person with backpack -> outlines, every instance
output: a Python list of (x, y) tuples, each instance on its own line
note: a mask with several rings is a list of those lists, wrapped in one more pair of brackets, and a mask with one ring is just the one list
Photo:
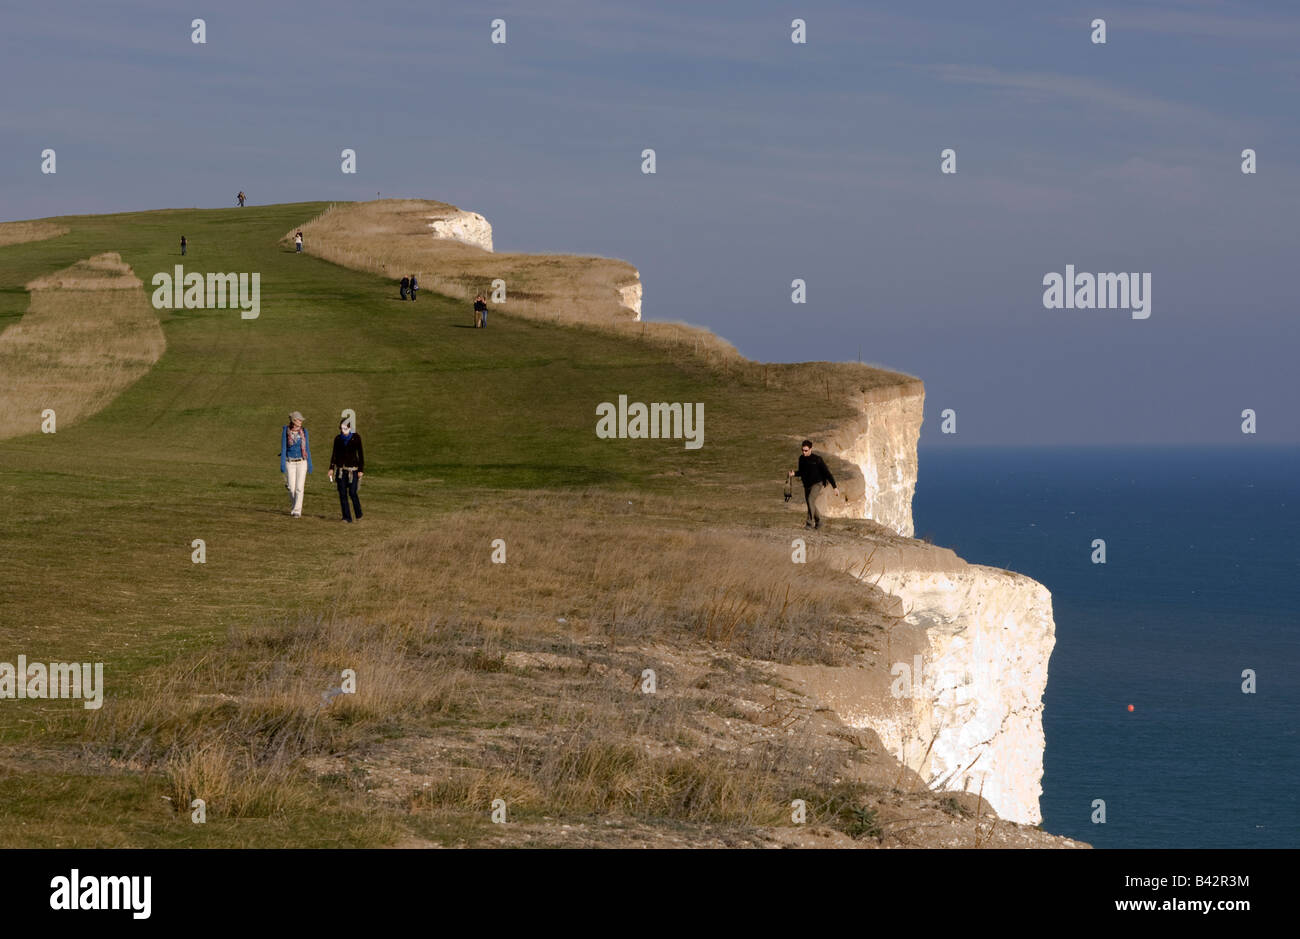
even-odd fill
[(244, 207), (245, 203), (245, 193), (242, 191), (240, 191), (237, 196), (238, 204), (240, 207)]
[(291, 517), (301, 517), (305, 486), (306, 475), (312, 471), (312, 466), (307, 429), (305, 428), (303, 415), (297, 411), (292, 411), (289, 416), (290, 424), (282, 426), (282, 436), (280, 454), (280, 471), (285, 474), (285, 482), (289, 495)]
[[(364, 456), (360, 435), (352, 430), (348, 420), (340, 421), (340, 432), (334, 440), (328, 475), (330, 480), (337, 483), (343, 522), (353, 522), (353, 514), (358, 521), (363, 517), (358, 494), (359, 479), (364, 475)], [(349, 512), (349, 497), (354, 513)]]
[(804, 485), (807, 510), (806, 528), (821, 529), (821, 518), (817, 505), (817, 500), (828, 483), (836, 495), (839, 494), (834, 478), (822, 457), (812, 452), (812, 442), (806, 439), (801, 442), (801, 451), (797, 469), (789, 470), (788, 479), (798, 476)]
[(480, 294), (476, 298), (474, 303), (475, 319), (474, 328), (486, 327), (486, 318), (488, 310), (486, 305), (484, 296)]
[(404, 275), (400, 281), (401, 299), (406, 300), (408, 296), (409, 286), (410, 280), (408, 276)]
[(418, 282), (416, 274), (410, 275), (409, 284), (410, 297), (411, 301), (415, 301), (416, 297), (416, 292), (418, 289)]

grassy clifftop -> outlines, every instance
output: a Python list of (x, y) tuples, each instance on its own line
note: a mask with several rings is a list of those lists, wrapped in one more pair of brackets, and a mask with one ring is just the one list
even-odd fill
[[(787, 391), (805, 372), (704, 356), (609, 331), (494, 313), (488, 330), (471, 330), (465, 302), (425, 290), (416, 303), (400, 302), (393, 280), (293, 252), (283, 234), (322, 214), (324, 203), (223, 210), (177, 210), (47, 220), (39, 241), (0, 240), (0, 329), (19, 326), (33, 303), (27, 284), (111, 251), (144, 283), (133, 300), (160, 323), (166, 349), (150, 369), (89, 415), (40, 434), (42, 402), (56, 390), (36, 373), (3, 386), (16, 434), (0, 441), (0, 497), (9, 507), (0, 547), (7, 588), (0, 595), (0, 660), (104, 662), (105, 707), (91, 711), (76, 701), (0, 700), (0, 831), (8, 845), (315, 845), (593, 843), (755, 844), (806, 837), (789, 819), (792, 798), (808, 801), (811, 827), (842, 843), (902, 844), (916, 832), (890, 820), (927, 812), (955, 840), (1037, 837), (1002, 824), (994, 835), (978, 803), (931, 793), (871, 743), (803, 705), (770, 671), (776, 662), (867, 663), (907, 632), (874, 606), (870, 589), (818, 562), (789, 563), (795, 516), (778, 494), (798, 436), (851, 414), (839, 384), (814, 400)], [(625, 393), (631, 401), (704, 402), (705, 446), (692, 452), (678, 440), (601, 440), (594, 435), (595, 406)], [(152, 309), (150, 278), (178, 264), (189, 271), (261, 273), (260, 316), (246, 320), (234, 309)], [(367, 454), (363, 522), (344, 526), (323, 470), (342, 409), (355, 411)], [(307, 415), (315, 461), (303, 518), (290, 520), (278, 466), (278, 430), (292, 408)], [(118, 330), (123, 320), (89, 294), (77, 299), (81, 322)], [(864, 388), (913, 381), (904, 376), (852, 366)], [(346, 668), (357, 673), (357, 694), (322, 698)], [(489, 804), (507, 800), (512, 826), (492, 825)], [(865, 521), (833, 537), (884, 537)], [(190, 822), (191, 799), (208, 802), (207, 824)], [(653, 695), (641, 689), (646, 668), (658, 676)], [(204, 541), (206, 563), (192, 563), (195, 539)]]

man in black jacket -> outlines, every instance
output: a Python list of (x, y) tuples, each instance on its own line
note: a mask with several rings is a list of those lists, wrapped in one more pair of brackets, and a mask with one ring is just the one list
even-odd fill
[(838, 489), (832, 474), (823, 459), (812, 451), (812, 442), (805, 439), (801, 445), (801, 455), (798, 461), (798, 469), (789, 471), (789, 477), (799, 476), (804, 485), (807, 510), (806, 528), (821, 528), (821, 517), (816, 504), (817, 498), (828, 483), (838, 496)]

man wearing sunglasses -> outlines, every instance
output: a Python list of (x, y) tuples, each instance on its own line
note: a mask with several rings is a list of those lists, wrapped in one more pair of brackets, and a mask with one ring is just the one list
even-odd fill
[(790, 477), (798, 476), (804, 484), (807, 512), (806, 528), (821, 529), (821, 517), (817, 507), (817, 499), (827, 484), (831, 486), (834, 493), (838, 496), (838, 489), (833, 476), (821, 456), (812, 452), (812, 441), (804, 440), (801, 445), (801, 454), (798, 461), (798, 469), (788, 471)]

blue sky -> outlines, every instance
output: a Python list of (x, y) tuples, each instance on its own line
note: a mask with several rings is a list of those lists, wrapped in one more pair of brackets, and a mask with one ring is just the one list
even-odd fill
[[(314, 3), (34, 3), (0, 12), (0, 219), (230, 203), (240, 188), (256, 203), (414, 195), (453, 202), (489, 217), (498, 250), (565, 251), (623, 257), (641, 269), (646, 319), (681, 319), (711, 328), (761, 360), (864, 360), (919, 375), (929, 389), (923, 444), (941, 446), (1300, 443), (1296, 371), (1297, 215), (1300, 193), (1300, 6), (1293, 3), (1157, 0), (1122, 2), (676, 2)], [(1042, 277), (1069, 264), (1081, 271), (1152, 273), (1152, 317), (1138, 321), (1123, 310), (1044, 310)], [(38, 155), (47, 146), (58, 151), (58, 174), (41, 175)], [(939, 435), (939, 411), (956, 409), (958, 434)], [(1243, 438), (1239, 413), (1256, 409), (1260, 434)], [(940, 150), (956, 149), (958, 173), (939, 174)], [(342, 148), (357, 150), (358, 174), (339, 173)], [(507, 44), (489, 43), (490, 20), (506, 19)], [(207, 45), (190, 43), (190, 20), (206, 19)], [(1260, 172), (1242, 175), (1240, 152), (1256, 149)], [(808, 304), (789, 302), (794, 277), (808, 282)], [(789, 42), (794, 17), (807, 21), (807, 44)], [(655, 148), (658, 173), (642, 175), (640, 152)], [(1107, 44), (1090, 42), (1090, 22), (1107, 20)]]

